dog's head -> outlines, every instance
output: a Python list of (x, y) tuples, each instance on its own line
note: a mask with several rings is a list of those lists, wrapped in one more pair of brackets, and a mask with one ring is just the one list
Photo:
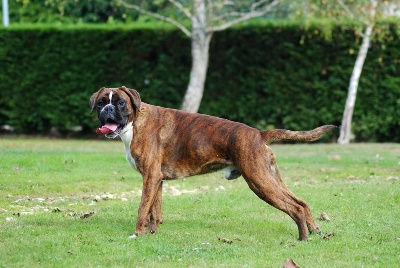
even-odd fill
[(98, 118), (100, 122), (100, 126), (95, 132), (99, 134), (105, 134), (109, 138), (114, 138), (118, 136), (121, 131), (129, 122), (133, 122), (136, 118), (140, 110), (141, 101), (139, 93), (135, 90), (123, 86), (119, 88), (102, 88), (98, 91), (92, 94), (89, 104), (92, 113), (96, 109)]

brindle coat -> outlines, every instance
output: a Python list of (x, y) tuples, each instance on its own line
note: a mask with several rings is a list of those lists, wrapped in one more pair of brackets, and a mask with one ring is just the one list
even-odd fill
[[(141, 102), (140, 97), (137, 91), (123, 87), (119, 88), (103, 88), (93, 94), (90, 100), (90, 106), (92, 111), (97, 107), (98, 116), (102, 124), (111, 118), (119, 124), (120, 130), (108, 136), (113, 137), (120, 136), (125, 145), (127, 159), (133, 167), (139, 171), (143, 178), (143, 188), (141, 202), (139, 208), (136, 228), (133, 236), (144, 234), (147, 228), (151, 233), (155, 233), (158, 226), (162, 221), (161, 209), (162, 201), (162, 181), (212, 172), (227, 167), (243, 177), (252, 191), (261, 199), (290, 216), (297, 224), (300, 240), (307, 240), (308, 232), (320, 232), (319, 228), (315, 223), (307, 204), (292, 193), (283, 182), (273, 152), (267, 144), (274, 141), (291, 140), (312, 141), (336, 127), (328, 125), (309, 131), (271, 130), (261, 131), (243, 124), (211, 116), (160, 107)], [(105, 115), (104, 107), (108, 102), (112, 107), (114, 115)], [(120, 105), (122, 100), (126, 105)]]

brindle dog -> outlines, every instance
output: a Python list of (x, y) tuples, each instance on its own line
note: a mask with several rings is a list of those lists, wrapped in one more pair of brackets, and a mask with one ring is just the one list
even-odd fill
[(147, 228), (149, 232), (155, 233), (158, 226), (162, 221), (161, 209), (162, 201), (162, 185), (163, 181), (216, 171), (228, 167), (225, 177), (230, 180), (242, 176), (250, 188), (259, 198), (290, 216), (297, 224), (300, 240), (308, 240), (308, 232), (320, 232), (319, 228), (315, 223), (307, 204), (292, 193), (283, 182), (273, 153), (268, 144), (272, 142), (287, 140), (304, 141), (311, 141), (315, 140), (336, 127), (331, 125), (322, 126), (310, 131), (294, 131), (279, 129), (262, 131), (243, 124), (211, 116), (155, 106), (142, 102), (137, 91), (124, 87), (118, 88), (102, 88), (90, 97), (90, 106), (92, 111), (96, 110), (101, 126), (97, 131), (111, 138), (120, 137), (125, 145), (126, 157), (130, 164), (140, 172), (143, 178), (143, 189), (136, 227), (133, 237), (144, 234)]

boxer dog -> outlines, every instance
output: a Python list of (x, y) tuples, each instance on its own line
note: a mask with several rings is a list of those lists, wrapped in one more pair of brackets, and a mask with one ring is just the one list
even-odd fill
[(155, 233), (159, 224), (162, 223), (162, 188), (163, 180), (168, 180), (207, 173), (227, 168), (225, 175), (226, 179), (234, 179), (242, 175), (252, 191), (261, 199), (290, 216), (297, 224), (300, 240), (308, 240), (308, 232), (320, 232), (319, 227), (315, 223), (307, 204), (292, 193), (283, 182), (273, 153), (268, 144), (272, 142), (287, 140), (304, 141), (311, 141), (315, 140), (336, 127), (331, 125), (322, 126), (310, 131), (294, 131), (279, 129), (262, 131), (243, 124), (211, 116), (155, 106), (142, 102), (139, 93), (135, 90), (123, 86), (118, 88), (102, 88), (90, 97), (90, 108), (92, 112), (96, 110), (100, 125), (96, 132), (110, 138), (120, 137), (125, 146), (126, 158), (132, 167), (138, 171), (143, 176), (143, 186), (136, 227), (132, 237), (145, 234), (147, 230), (151, 233)]

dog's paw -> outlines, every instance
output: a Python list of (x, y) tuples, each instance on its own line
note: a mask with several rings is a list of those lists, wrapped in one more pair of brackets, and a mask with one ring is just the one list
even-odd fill
[(132, 235), (127, 238), (129, 239), (133, 239), (137, 238), (137, 235), (136, 234), (132, 234)]

